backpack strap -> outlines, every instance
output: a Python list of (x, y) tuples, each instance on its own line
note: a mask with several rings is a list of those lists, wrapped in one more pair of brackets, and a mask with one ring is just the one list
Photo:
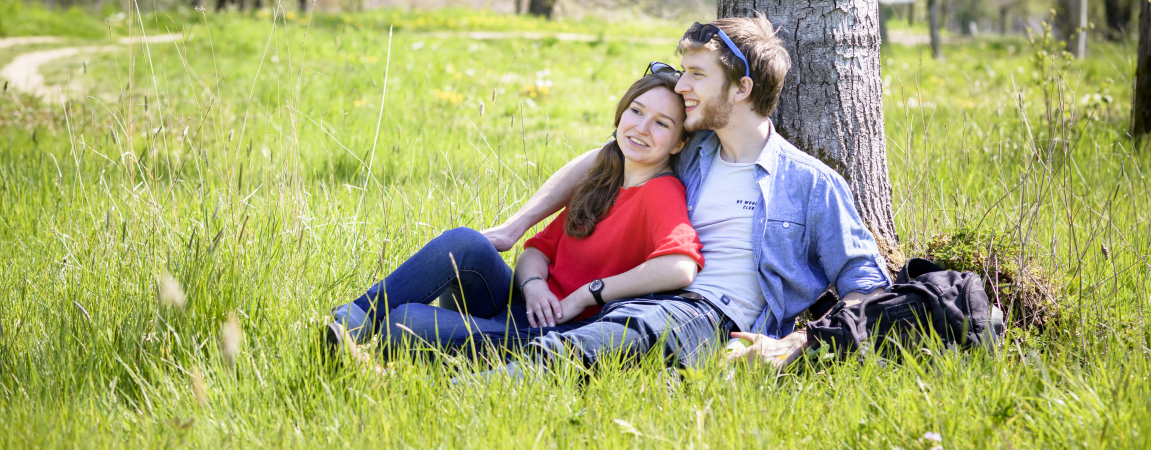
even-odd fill
[(910, 258), (897, 275), (895, 281), (896, 284), (905, 284), (915, 279), (924, 274), (946, 270), (930, 260), (919, 258)]
[(833, 289), (830, 287), (824, 291), (808, 309), (811, 315), (813, 320), (817, 320), (826, 316), (834, 309), (842, 303)]

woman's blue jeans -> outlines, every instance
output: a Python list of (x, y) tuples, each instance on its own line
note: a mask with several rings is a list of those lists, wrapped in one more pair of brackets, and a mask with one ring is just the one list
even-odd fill
[[(508, 332), (528, 325), (522, 300), (508, 307), (517, 290), (513, 288), (513, 272), (492, 244), (478, 231), (467, 228), (454, 228), (430, 241), (383, 280), (374, 285), (364, 294), (350, 303), (332, 309), (334, 320), (343, 324), (351, 336), (358, 342), (363, 342), (376, 333), (384, 333), (386, 341), (415, 336), (432, 344), (469, 336), (475, 333)], [(428, 304), (442, 296), (446, 308), (433, 307)], [(397, 322), (411, 331), (397, 327)]]

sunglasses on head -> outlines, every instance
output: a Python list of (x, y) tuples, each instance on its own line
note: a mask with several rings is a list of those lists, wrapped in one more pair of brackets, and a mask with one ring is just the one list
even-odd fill
[(688, 36), (694, 41), (703, 44), (710, 42), (717, 34), (730, 50), (744, 63), (745, 69), (745, 76), (750, 77), (750, 67), (747, 60), (744, 55), (739, 49), (719, 27), (711, 24), (702, 25), (696, 21), (692, 27), (696, 31)]
[(681, 76), (682, 72), (676, 69), (670, 65), (662, 62), (652, 61), (649, 64), (644, 74), (645, 77), (648, 73), (657, 74), (666, 74), (673, 75), (677, 77)]

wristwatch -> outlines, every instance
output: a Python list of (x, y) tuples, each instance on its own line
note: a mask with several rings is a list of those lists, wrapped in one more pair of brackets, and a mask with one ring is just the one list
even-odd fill
[(604, 287), (603, 279), (596, 279), (589, 284), (589, 290), (592, 294), (594, 298), (599, 306), (604, 306), (606, 302), (604, 302), (601, 294)]

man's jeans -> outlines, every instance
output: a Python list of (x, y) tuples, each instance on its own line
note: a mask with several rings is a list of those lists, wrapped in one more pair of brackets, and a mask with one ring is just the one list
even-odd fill
[(635, 360), (653, 351), (667, 364), (683, 367), (695, 366), (724, 345), (734, 323), (707, 301), (689, 299), (674, 295), (652, 294), (641, 298), (622, 299), (608, 302), (599, 313), (583, 321), (566, 323), (553, 328), (523, 328), (494, 331), (485, 331), (463, 338), (456, 338), (444, 343), (450, 347), (465, 347), (475, 343), (488, 344), (497, 351), (508, 351), (512, 355), (527, 354), (547, 364), (563, 361), (576, 361), (590, 368), (606, 355), (617, 355), (625, 361)]

